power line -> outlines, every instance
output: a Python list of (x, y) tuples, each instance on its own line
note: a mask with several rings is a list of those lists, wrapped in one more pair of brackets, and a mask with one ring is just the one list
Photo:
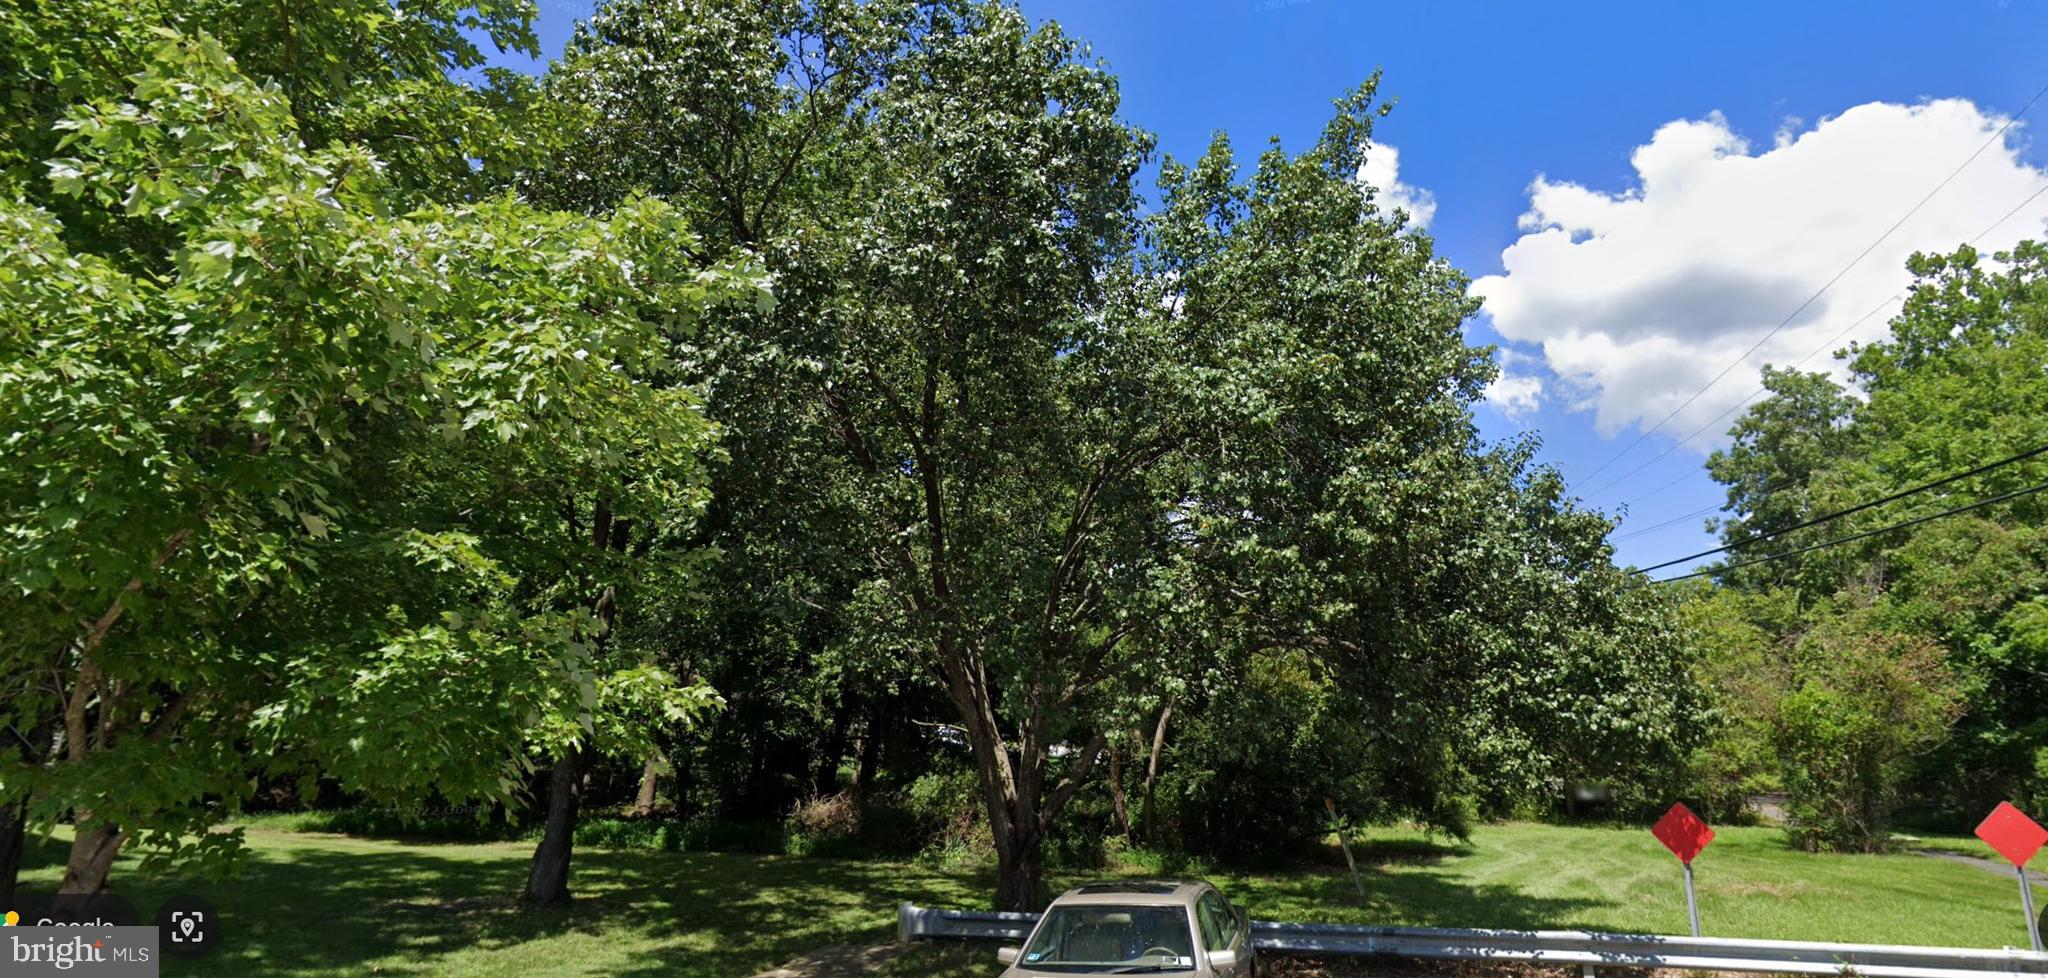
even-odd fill
[[(1596, 496), (1624, 482), (1632, 476), (1665, 457), (1696, 438), (1768, 389), (1762, 385), (1735, 404), (1674, 443), (1652, 458), (1587, 494), (1587, 499)], [(1852, 322), (1828, 341), (1793, 364), (1794, 369), (1802, 367), (1815, 356), (1832, 347), (1863, 323), (1903, 296), (1906, 290), (1900, 289)], [(1693, 475), (1690, 471), (1680, 479)], [(1628, 501), (1633, 502), (1645, 497), (1639, 497)]]
[(1642, 586), (1674, 582), (1774, 561), (1914, 526), (1934, 520), (1963, 513), (2048, 489), (2048, 481), (2027, 488), (2006, 493), (1963, 506), (1920, 517), (1895, 524), (1761, 557), (1713, 568), (1709, 568), (1673, 577), (1645, 582)]
[(1694, 511), (1662, 522), (1611, 538), (1611, 542), (1617, 543), (1676, 525), (1723, 508), (1723, 504), (1715, 503)]
[(1812, 518), (1792, 526), (1746, 538), (1740, 541), (1640, 569), (1640, 574), (1703, 557), (1736, 549), (1860, 512), (2033, 457), (2048, 453), (2048, 443), (2011, 456), (1845, 509)]
[(1640, 434), (1635, 440), (1586, 475), (1589, 479), (1626, 455), (1745, 362), (1770, 339), (1786, 328), (1802, 312), (1857, 265), (1952, 181), (1990, 146), (2001, 141), (2011, 126), (2048, 92), (2048, 84), (2044, 86), (1988, 139), (1903, 215), (1860, 252), (1846, 265), (1738, 358), (1653, 426)]
[(1752, 544), (1857, 513), (2008, 465), (2047, 453), (2048, 443), (2011, 456), (1982, 465), (1845, 509), (1812, 518), (1789, 527), (1749, 537), (1740, 541), (1640, 569), (1638, 573), (1644, 573), (1718, 553), (1727, 552)]
[(1973, 244), (1977, 241), (1989, 235), (1992, 231), (2001, 226), (2028, 205), (2048, 191), (2048, 183), (2044, 185), (2006, 213), (1972, 240)]

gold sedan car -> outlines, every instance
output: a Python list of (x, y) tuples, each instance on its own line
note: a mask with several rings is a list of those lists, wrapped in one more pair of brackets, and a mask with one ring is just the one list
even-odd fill
[(1050, 976), (1171, 973), (1197, 978), (1245, 978), (1257, 974), (1248, 918), (1211, 885), (1198, 881), (1126, 881), (1089, 884), (1072, 889), (1053, 901), (1021, 947), (1000, 948), (997, 958), (1009, 967), (1001, 978), (1046, 978)]

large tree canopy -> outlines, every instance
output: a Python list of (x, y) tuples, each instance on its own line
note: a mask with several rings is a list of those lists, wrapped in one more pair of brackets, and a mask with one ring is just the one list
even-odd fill
[(757, 246), (778, 278), (774, 313), (723, 317), (702, 356), (716, 416), (730, 427), (732, 455), (715, 476), (714, 540), (730, 559), (802, 562), (843, 583), (823, 614), (869, 648), (908, 654), (941, 683), (972, 748), (1000, 864), (997, 903), (1013, 908), (1039, 901), (1041, 841), (1093, 768), (1110, 731), (1128, 729), (1130, 699), (1220, 678), (1255, 651), (1299, 649), (1363, 694), (1377, 734), (1413, 773), (1411, 797), (1472, 771), (1531, 783), (1623, 757), (1669, 756), (1690, 700), (1659, 596), (1626, 588), (1601, 541), (1606, 521), (1571, 507), (1554, 475), (1528, 467), (1529, 446), (1481, 446), (1469, 410), (1494, 369), (1485, 350), (1465, 345), (1466, 282), (1357, 180), (1377, 110), (1372, 83), (1338, 102), (1336, 120), (1307, 153), (1266, 152), (1246, 179), (1221, 141), (1195, 166), (1164, 165), (1160, 212), (1141, 218), (1135, 179), (1152, 141), (1119, 120), (1115, 79), (1054, 25), (1033, 30), (1015, 8), (985, 3), (659, 3), (619, 0), (587, 22), (546, 84), (592, 121), (529, 186), (535, 197), (597, 210), (642, 191), (676, 202), (717, 243)]
[[(125, 88), (62, 111), (46, 176), (61, 210), (92, 230), (79, 234), (54, 212), (17, 198), (0, 205), (0, 434), (9, 448), (0, 476), (0, 564), (9, 587), (0, 605), (6, 767), (0, 801), (78, 826), (65, 889), (95, 891), (125, 840), (138, 835), (170, 855), (209, 855), (235, 838), (202, 831), (247, 795), (250, 770), (321, 771), (377, 794), (504, 798), (518, 791), (529, 746), (553, 754), (594, 738), (638, 747), (646, 738), (605, 724), (606, 702), (658, 723), (679, 720), (711, 699), (644, 663), (604, 659), (621, 582), (617, 561), (600, 555), (680, 533), (703, 504), (702, 463), (716, 437), (694, 390), (673, 381), (672, 343), (719, 300), (758, 295), (765, 281), (742, 264), (706, 264), (673, 207), (630, 200), (601, 219), (546, 212), (505, 196), (416, 208), (402, 173), (356, 143), (305, 144), (284, 86), (250, 80), (215, 39), (157, 30)], [(577, 515), (593, 505), (604, 515), (597, 529)]]

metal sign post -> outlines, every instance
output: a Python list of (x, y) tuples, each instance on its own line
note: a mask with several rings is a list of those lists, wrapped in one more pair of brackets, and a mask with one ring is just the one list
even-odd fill
[(1687, 907), (1692, 936), (1702, 936), (1692, 861), (1714, 837), (1713, 829), (1681, 803), (1675, 803), (1652, 828), (1652, 833), (1682, 862)]
[(1701, 928), (1695, 888), (1693, 868), (1690, 863), (1685, 863), (1684, 868), (1684, 878), (1688, 910), (1692, 936), (1697, 937), (1701, 936)]
[(2014, 864), (2021, 892), (2023, 911), (2033, 951), (2043, 951), (2043, 945), (2025, 865), (2048, 841), (2048, 831), (2007, 800), (1999, 804), (1975, 830), (1977, 836)]
[(2043, 950), (2043, 943), (2031, 893), (2031, 884), (2027, 877), (2024, 866), (2016, 866), (2016, 873), (2019, 879), (2023, 905), (2023, 911), (2027, 924), (2033, 950), (2038, 952)]

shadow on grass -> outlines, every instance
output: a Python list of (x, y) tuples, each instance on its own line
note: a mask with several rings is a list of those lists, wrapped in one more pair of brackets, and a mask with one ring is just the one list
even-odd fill
[[(199, 893), (217, 905), (223, 924), (222, 951), (198, 962), (165, 961), (164, 975), (451, 975), (584, 973), (602, 957), (603, 974), (625, 977), (745, 975), (764, 970), (823, 944), (892, 939), (897, 902), (961, 906), (985, 901), (993, 881), (973, 874), (943, 874), (900, 863), (723, 854), (678, 854), (588, 849), (575, 853), (572, 883), (578, 899), (564, 911), (527, 911), (514, 904), (527, 869), (526, 850), (518, 846), (416, 846), (315, 836), (253, 836), (245, 873), (225, 883), (194, 883), (146, 877), (127, 859), (116, 869), (115, 886), (147, 912), (170, 893)], [(65, 848), (45, 841), (32, 850), (28, 890), (54, 883)], [(475, 951), (514, 950), (501, 958)]]
[(1531, 895), (1509, 884), (1477, 882), (1463, 877), (1461, 862), (1480, 853), (1474, 843), (1448, 838), (1371, 838), (1351, 843), (1359, 869), (1359, 884), (1354, 884), (1339, 848), (1332, 842), (1326, 858), (1318, 851), (1317, 865), (1308, 869), (1299, 863), (1283, 868), (1264, 864), (1212, 865), (1167, 853), (1147, 853), (1143, 864), (1106, 872), (1063, 871), (1056, 874), (1056, 889), (1095, 880), (1205, 875), (1256, 919), (1293, 922), (1524, 929), (1587, 927), (1599, 922), (1595, 912), (1613, 909), (1620, 902), (1596, 892), (1585, 895), (1557, 896)]
[(1522, 893), (1509, 886), (1475, 883), (1432, 873), (1388, 873), (1360, 867), (1365, 894), (1362, 899), (1347, 872), (1255, 878), (1222, 885), (1256, 919), (1294, 922), (1517, 929), (1554, 929), (1581, 926), (1580, 919), (1589, 912), (1613, 906), (1613, 901), (1587, 897), (1540, 897)]
[[(1352, 843), (1354, 857), (1367, 864), (1410, 864), (1435, 865), (1450, 857), (1470, 855), (1476, 851), (1471, 842), (1452, 839), (1378, 839), (1369, 838)], [(1342, 863), (1341, 853), (1337, 853), (1337, 862)]]
[[(986, 871), (948, 871), (899, 862), (712, 853), (668, 853), (580, 847), (574, 858), (575, 904), (561, 911), (527, 911), (514, 904), (528, 865), (524, 845), (406, 844), (331, 836), (252, 832), (246, 871), (226, 883), (190, 883), (147, 876), (125, 858), (115, 873), (116, 888), (148, 912), (170, 893), (192, 892), (209, 898), (222, 913), (223, 949), (209, 960), (164, 962), (167, 978), (198, 975), (337, 976), (372, 973), (392, 976), (602, 974), (622, 978), (705, 978), (754, 974), (824, 945), (889, 941), (898, 902), (955, 907), (986, 907), (994, 882)], [(1368, 895), (1362, 902), (1344, 870), (1260, 875), (1224, 874), (1217, 882), (1257, 919), (1525, 928), (1567, 927), (1601, 900), (1532, 897), (1503, 886), (1471, 883), (1428, 863), (1450, 860), (1466, 851), (1447, 844), (1390, 840), (1367, 847), (1360, 864)], [(30, 850), (28, 888), (54, 883), (65, 847), (44, 839)]]

